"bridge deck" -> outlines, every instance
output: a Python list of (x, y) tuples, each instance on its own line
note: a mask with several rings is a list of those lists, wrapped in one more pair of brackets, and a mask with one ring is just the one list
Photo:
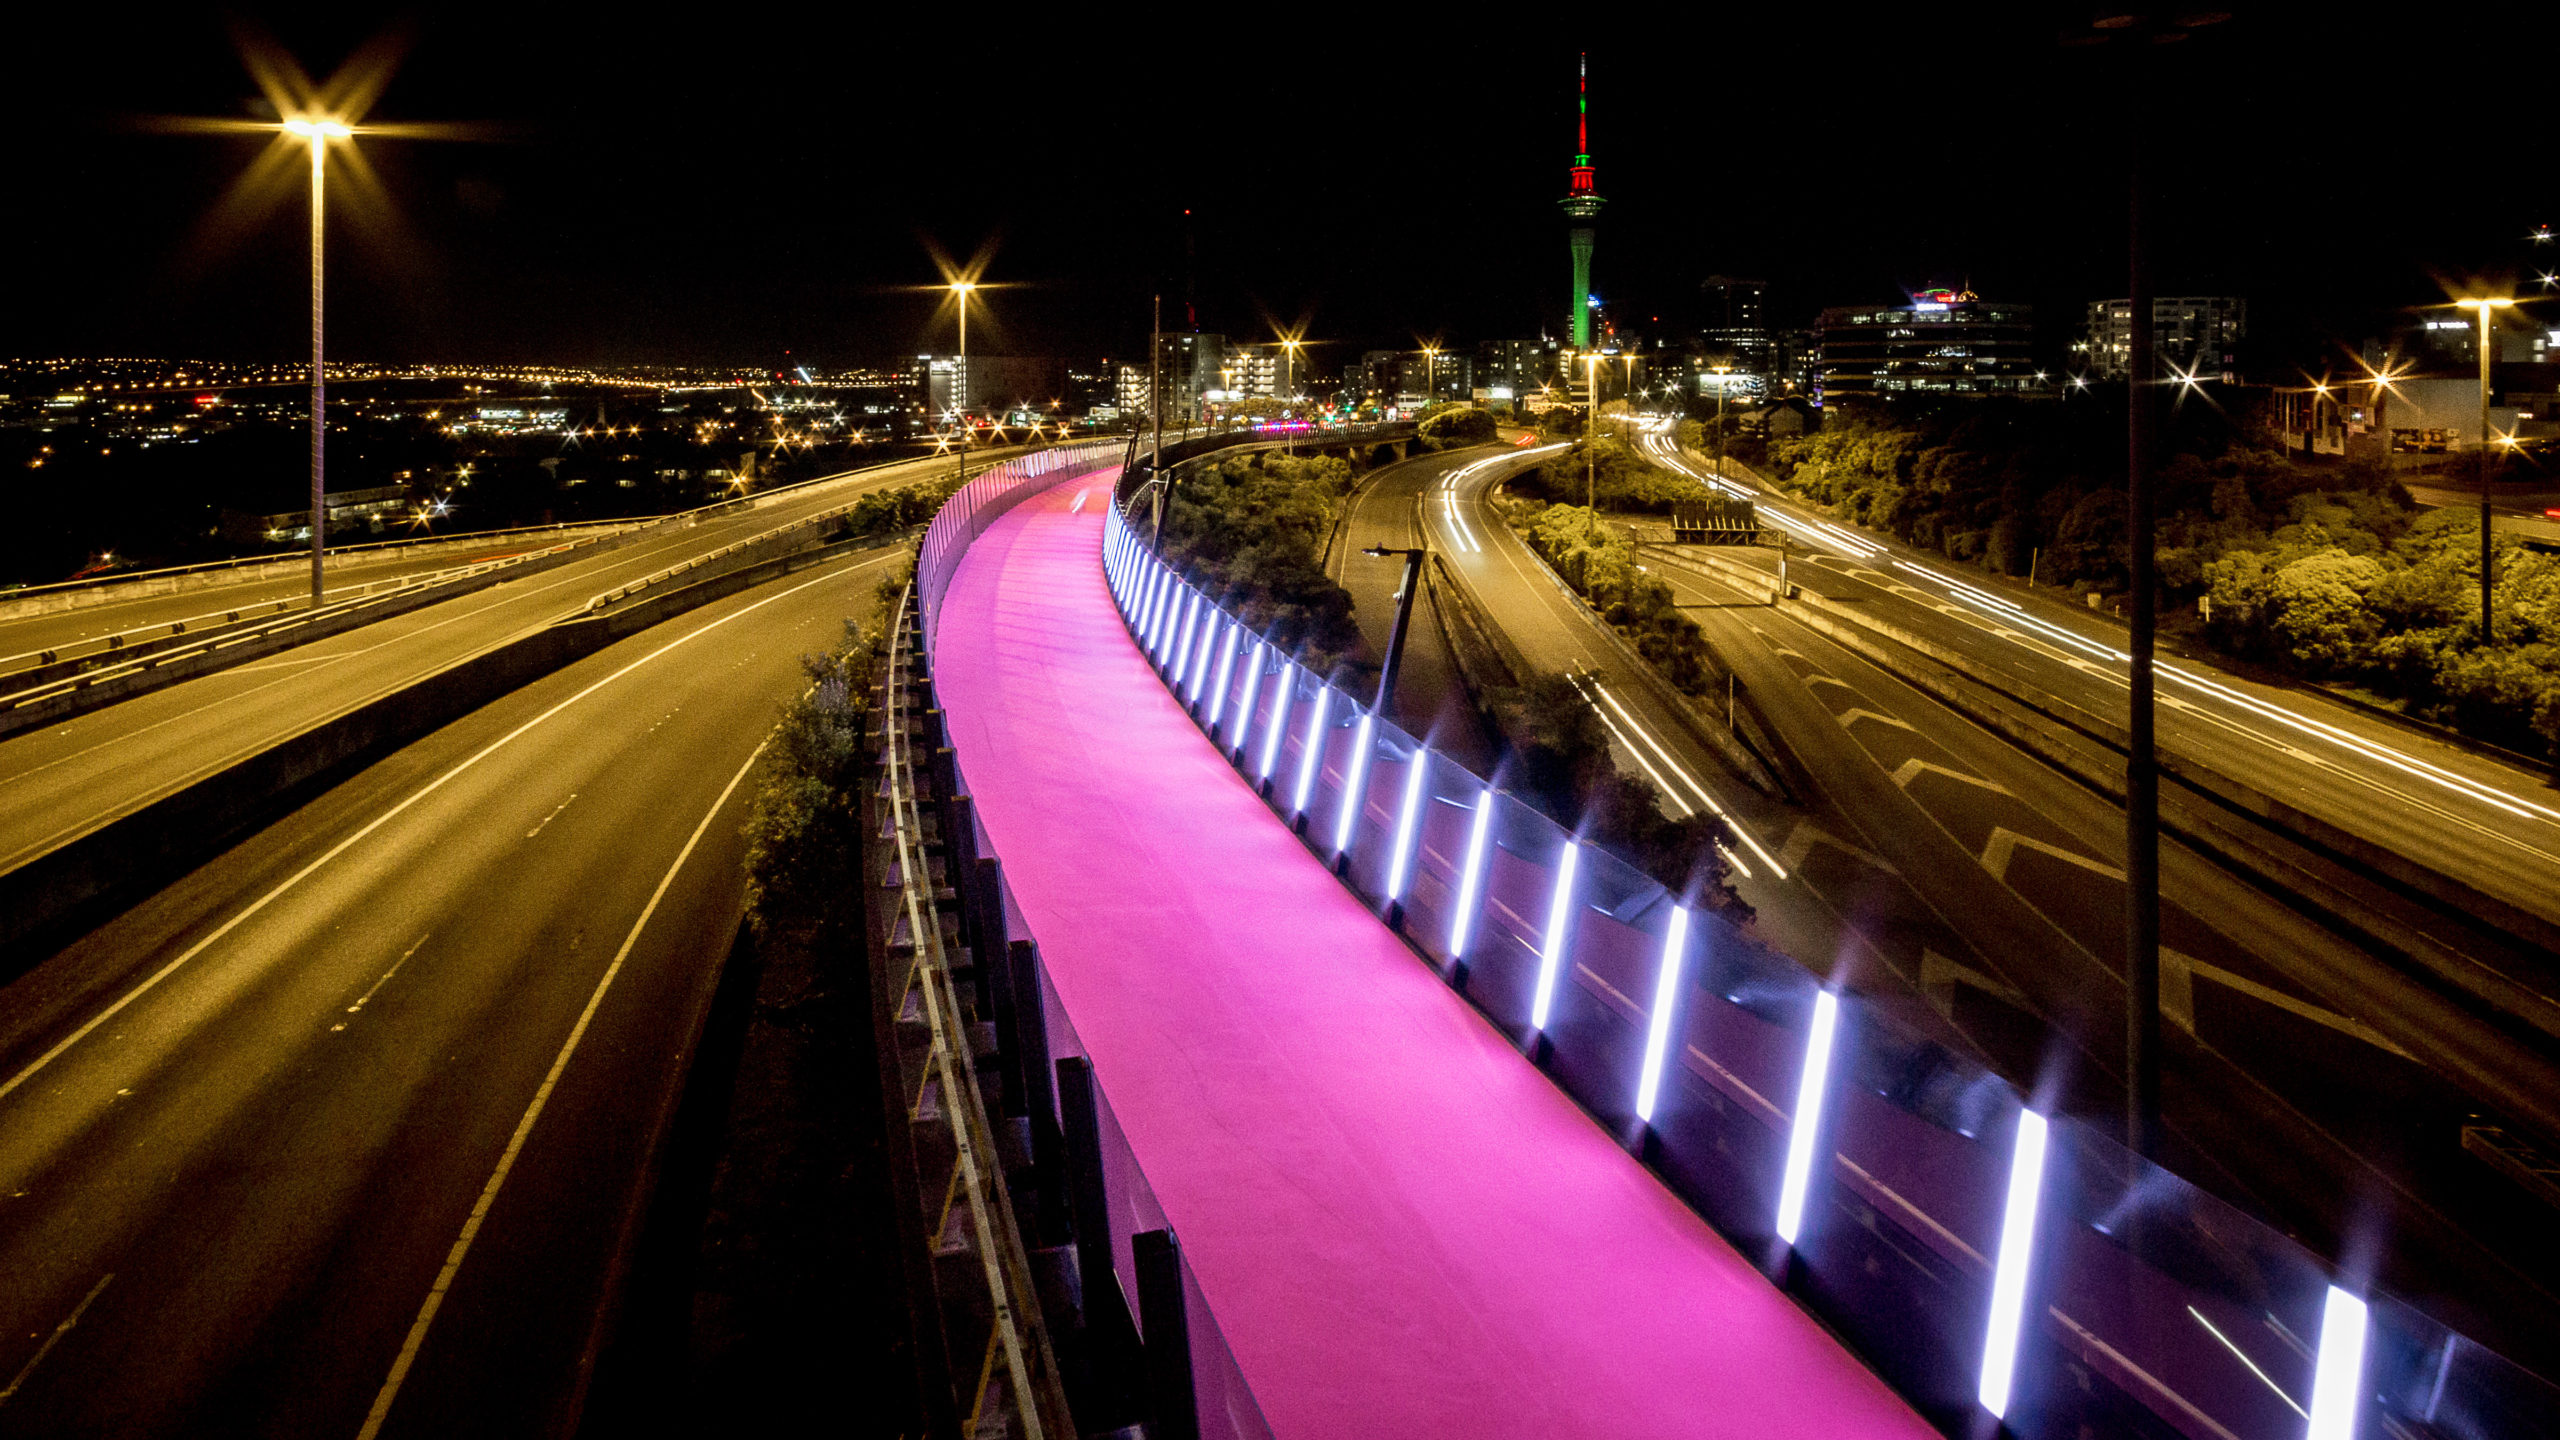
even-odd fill
[(1098, 1075), (1267, 1416), (1280, 1436), (1929, 1436), (1924, 1423), (1625, 1153), (1438, 980), (1281, 828), (1166, 695), (1116, 618), (1098, 567), (1104, 481), (1087, 476), (1028, 501), (974, 544), (947, 595), (936, 662), (937, 687), (986, 826)]

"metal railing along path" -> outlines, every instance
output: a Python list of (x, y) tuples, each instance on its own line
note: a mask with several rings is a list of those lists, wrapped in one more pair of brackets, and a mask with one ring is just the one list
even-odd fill
[(1676, 892), (1379, 717), (1162, 563), (1116, 508), (1105, 520), (1104, 577), (1136, 643), (1214, 745), (1342, 883), (1682, 1198), (1826, 1323), (1923, 1414), (1949, 1434), (1993, 1428), (2023, 1440), (2180, 1435), (2202, 1440), (2560, 1434), (2560, 1390), (2370, 1283), (2371, 1263), (2333, 1262), (1902, 1024), (1727, 923), (1694, 893)]

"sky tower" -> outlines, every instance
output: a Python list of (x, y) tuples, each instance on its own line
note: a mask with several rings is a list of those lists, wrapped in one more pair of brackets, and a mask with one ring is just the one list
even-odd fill
[(1581, 57), (1577, 102), (1577, 147), (1568, 194), (1559, 202), (1571, 222), (1569, 237), (1572, 256), (1571, 337), (1576, 350), (1587, 350), (1591, 343), (1590, 263), (1595, 234), (1592, 223), (1606, 201), (1596, 191), (1588, 140), (1587, 103), (1587, 53)]

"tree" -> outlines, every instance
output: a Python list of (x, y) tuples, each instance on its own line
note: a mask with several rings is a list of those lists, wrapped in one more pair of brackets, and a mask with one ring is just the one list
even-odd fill
[(1445, 450), (1492, 443), (1496, 437), (1496, 421), (1488, 411), (1470, 404), (1439, 410), (1425, 418), (1418, 427), (1417, 434), (1432, 450)]

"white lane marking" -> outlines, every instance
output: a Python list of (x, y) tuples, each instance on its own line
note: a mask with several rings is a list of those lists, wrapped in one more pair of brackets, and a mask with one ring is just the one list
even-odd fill
[(115, 1276), (111, 1271), (102, 1277), (64, 1320), (60, 1322), (33, 1355), (17, 1373), (5, 1390), (0, 1390), (0, 1404), (4, 1404), (18, 1392), (37, 1367), (69, 1332)]
[(1924, 947), (1918, 982), (1924, 997), (1941, 1016), (1952, 1019), (1955, 993), (1959, 985), (1989, 994), (2023, 1013), (2036, 1013), (2024, 992), (2005, 980), (1948, 958), (1933, 949)]
[(1069, 514), (1081, 514), (1090, 493), (1090, 489), (1079, 489), (1070, 507)]
[(1907, 789), (1911, 782), (1924, 773), (1934, 773), (2006, 795), (2014, 793), (2004, 786), (1994, 781), (1914, 757), (1905, 761), (1890, 777), (1898, 787)]
[(630, 663), (557, 704), (465, 759), (302, 868), (161, 968), (0, 1085), (2, 1100), (104, 1024), (231, 932), (368, 836), (489, 756), (591, 694), (660, 657), (728, 623), (813, 586), (835, 580), (899, 556), (898, 552), (817, 577), (722, 617)]
[(2125, 878), (2123, 870), (2072, 850), (2002, 827), (1992, 829), (1979, 863), (1995, 878), (2007, 883), (2006, 871), (2020, 847), (2046, 855), (2120, 882)]
[(1840, 714), (1837, 718), (1844, 729), (1863, 719), (1875, 721), (1896, 728), (1908, 731), (1914, 730), (1913, 726), (1895, 716), (1859, 707)]
[(352, 1005), (346, 1007), (346, 1014), (358, 1014), (370, 1000), (425, 943), (429, 936), (423, 933), (374, 984)]
[(2238, 974), (2163, 946), (2160, 952), (2161, 1010), (2164, 1017), (2192, 1035), (2196, 1031), (2192, 983), (2198, 979), (2210, 981), (2415, 1063), (2417, 1057), (2368, 1024), (2269, 987)]
[[(570, 796), (526, 833), (527, 839), (536, 838), (547, 825), (567, 808), (577, 797), (577, 792), (572, 792)], [(654, 724), (650, 727), (652, 733), (658, 725)]]
[(1809, 819), (1799, 819), (1791, 829), (1779, 853), (1779, 860), (1789, 867), (1801, 867), (1818, 843), (1848, 855), (1869, 867), (1889, 875), (1900, 876), (1898, 868), (1876, 853), (1846, 841)]
[(728, 781), (661, 879), (598, 982), (518, 1124), (431, 1287), (359, 1433), (358, 1440), (371, 1440), (379, 1432), (431, 1325), (495, 1199), (622, 966), (677, 875), (718, 814), (772, 742), (761, 742)]

